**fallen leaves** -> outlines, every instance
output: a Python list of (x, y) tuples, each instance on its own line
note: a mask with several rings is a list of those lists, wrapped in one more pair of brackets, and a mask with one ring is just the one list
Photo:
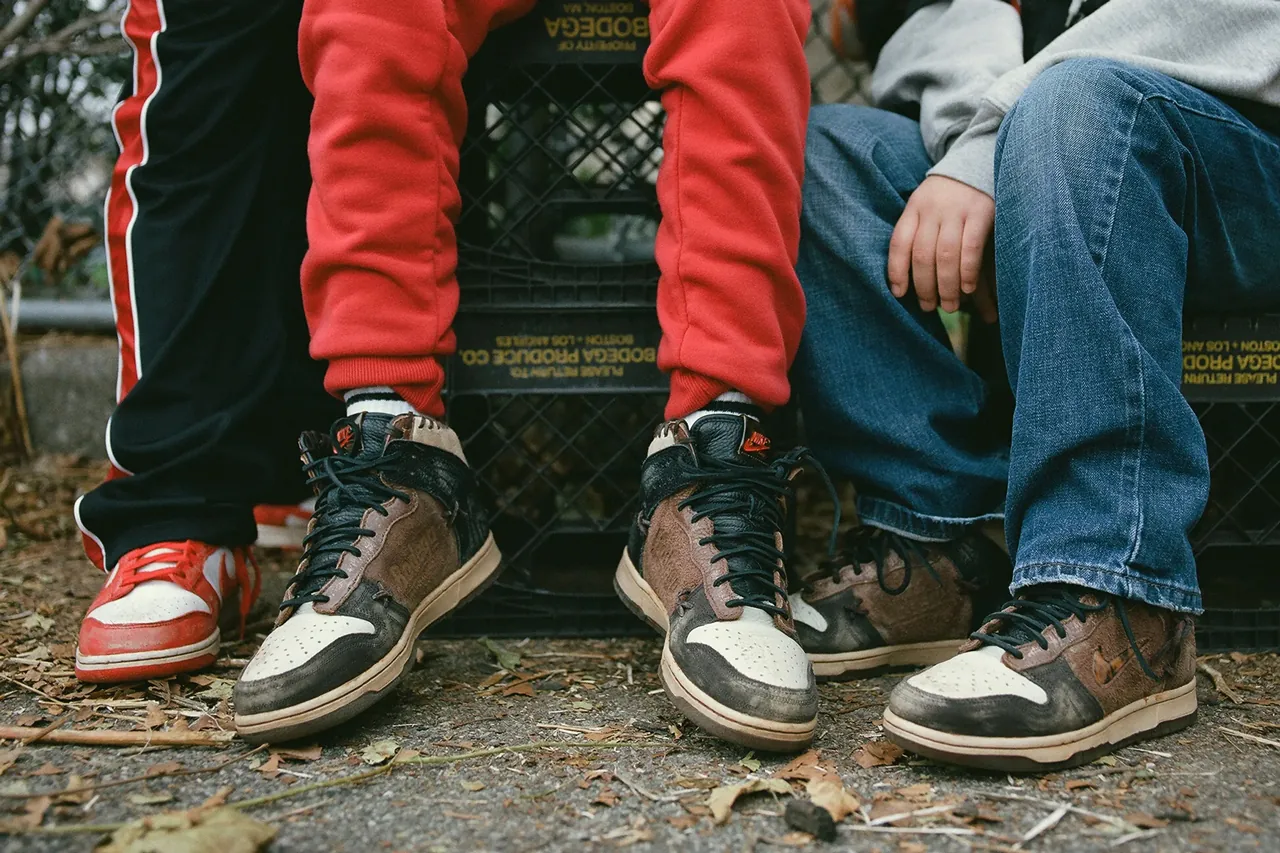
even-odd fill
[(806, 791), (812, 801), (829, 812), (833, 820), (838, 823), (849, 815), (857, 812), (861, 806), (861, 801), (843, 785), (838, 778), (834, 780), (828, 779), (811, 779), (806, 784)]
[(1140, 828), (1147, 829), (1155, 829), (1167, 827), (1170, 823), (1167, 819), (1158, 818), (1146, 813), (1132, 813), (1125, 816), (1125, 820), (1129, 823)]
[(486, 637), (482, 637), (477, 641), (493, 654), (498, 665), (504, 670), (513, 671), (519, 668), (521, 663), (521, 658), (519, 654), (504, 648)]
[(97, 849), (97, 853), (201, 853), (258, 853), (276, 836), (276, 829), (271, 825), (254, 819), (235, 809), (220, 807), (215, 809), (165, 813), (132, 822), (117, 830), (106, 845)]
[(710, 792), (707, 803), (716, 824), (723, 824), (728, 820), (734, 805), (742, 796), (760, 792), (771, 792), (777, 794), (791, 794), (792, 790), (789, 782), (772, 777), (771, 779), (754, 779), (731, 785), (718, 787)]
[(383, 739), (370, 744), (360, 753), (360, 760), (369, 765), (377, 766), (385, 763), (394, 757), (399, 750), (401, 745), (399, 741), (392, 739)]
[(864, 769), (870, 769), (876, 767), (893, 765), (903, 756), (904, 751), (895, 744), (887, 741), (874, 741), (866, 744), (856, 750), (853, 757), (856, 763)]

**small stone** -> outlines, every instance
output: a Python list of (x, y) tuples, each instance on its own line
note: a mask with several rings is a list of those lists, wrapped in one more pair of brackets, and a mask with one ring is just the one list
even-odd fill
[(809, 800), (793, 799), (787, 802), (784, 812), (784, 820), (789, 827), (808, 833), (822, 841), (830, 842), (835, 840), (837, 836), (835, 823), (830, 813), (824, 808)]

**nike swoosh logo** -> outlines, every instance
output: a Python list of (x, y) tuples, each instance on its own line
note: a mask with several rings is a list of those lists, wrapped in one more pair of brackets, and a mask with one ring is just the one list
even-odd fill
[(1103, 655), (1100, 648), (1095, 651), (1093, 665), (1095, 678), (1099, 686), (1105, 686), (1115, 677), (1134, 656), (1132, 648), (1127, 649), (1118, 656), (1109, 659)]

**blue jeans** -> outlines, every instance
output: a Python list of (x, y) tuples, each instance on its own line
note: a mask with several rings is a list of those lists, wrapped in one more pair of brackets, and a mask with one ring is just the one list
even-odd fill
[(1189, 534), (1208, 500), (1209, 472), (1205, 439), (1194, 414), (1180, 393), (1182, 310), (1248, 311), (1280, 305), (1280, 141), (1213, 96), (1162, 75), (1108, 60), (1065, 61), (1040, 75), (1002, 124), (996, 156), (996, 266), (1003, 357), (1017, 402), (1010, 445), (990, 419), (990, 393), (983, 380), (952, 354), (937, 314), (922, 314), (911, 296), (896, 301), (887, 288), (885, 269), (889, 238), (907, 198), (931, 166), (914, 121), (870, 108), (827, 106), (812, 111), (798, 272), (808, 300), (807, 325), (794, 372), (810, 443), (830, 470), (854, 481), (863, 522), (923, 539), (953, 539), (976, 521), (1003, 516), (1015, 567), (1013, 589), (1050, 582), (1073, 583), (1176, 610), (1202, 610)]

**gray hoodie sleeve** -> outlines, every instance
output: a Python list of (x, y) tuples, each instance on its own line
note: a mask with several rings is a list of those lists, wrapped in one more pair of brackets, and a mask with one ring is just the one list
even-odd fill
[(876, 105), (898, 112), (919, 110), (923, 141), (932, 161), (937, 162), (973, 119), (983, 96), (1002, 75), (1022, 64), (1022, 31), (1018, 13), (1005, 0), (951, 0), (926, 6), (911, 16), (885, 45), (876, 64), (872, 80), (872, 99)]
[(1280, 107), (1280, 0), (1113, 0), (1077, 24), (1026, 63), (1001, 76), (982, 96), (971, 122), (929, 172), (961, 181), (993, 196), (995, 139), (1004, 116), (1035, 78), (1052, 65), (1072, 58), (1105, 57), (1150, 69), (1213, 93)]

